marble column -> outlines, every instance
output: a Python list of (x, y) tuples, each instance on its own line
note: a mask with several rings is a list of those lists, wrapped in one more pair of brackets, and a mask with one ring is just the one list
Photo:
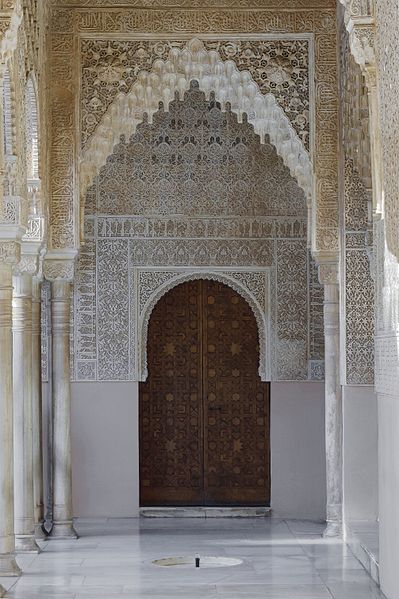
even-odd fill
[(342, 536), (342, 396), (339, 373), (340, 369), (339, 344), (339, 299), (338, 264), (321, 264), (319, 267), (320, 281), (324, 286), (324, 322), (325, 344), (325, 430), (327, 498), (326, 514), (327, 526), (324, 533), (326, 537)]
[(78, 538), (73, 526), (72, 500), (71, 459), (71, 400), (70, 377), (70, 307), (71, 283), (65, 280), (55, 280), (52, 284), (52, 377), (53, 399), (53, 526), (50, 538)]
[[(1, 357), (0, 364), (0, 576), (19, 576), (21, 572), (15, 561), (14, 518), (14, 487), (13, 464), (13, 399), (12, 376), (12, 357), (13, 353), (12, 334), (12, 265), (0, 263), (0, 353)], [(0, 583), (0, 597), (4, 591)]]
[(13, 340), (14, 344), (13, 359), (14, 428), (14, 483), (15, 493), (14, 497), (16, 552), (37, 553), (41, 550), (35, 540), (33, 478), (32, 379), (32, 275), (26, 271), (13, 277)]
[(44, 538), (45, 536), (42, 528), (44, 521), (44, 492), (43, 469), (42, 426), (42, 401), (41, 378), (41, 339), (40, 334), (41, 304), (41, 283), (39, 278), (35, 276), (32, 282), (32, 399), (33, 421), (33, 474), (34, 508), (35, 534), (36, 538)]

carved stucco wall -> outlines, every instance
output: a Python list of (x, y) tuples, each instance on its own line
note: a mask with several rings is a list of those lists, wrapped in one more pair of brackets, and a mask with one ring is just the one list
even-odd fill
[(379, 90), (382, 148), (384, 203), (383, 213), (375, 225), (376, 279), (377, 285), (376, 308), (376, 372), (376, 392), (397, 398), (399, 394), (399, 267), (398, 261), (399, 253), (399, 163), (397, 157), (397, 150), (399, 142), (399, 118), (397, 106), (399, 83), (399, 58), (397, 50), (397, 39), (399, 28), (399, 15), (396, 3), (391, 0), (379, 0), (376, 4), (377, 57)]
[[(161, 40), (198, 35), (213, 36), (213, 40), (236, 34), (278, 34), (282, 36), (310, 34), (314, 42), (314, 54), (311, 59), (315, 66), (316, 88), (307, 96), (307, 83), (303, 62), (292, 62), (289, 56), (282, 54), (272, 57), (269, 53), (270, 44), (265, 44), (264, 56), (257, 49), (252, 59), (261, 66), (264, 91), (268, 89), (274, 78), (298, 79), (295, 88), (286, 80), (284, 91), (272, 89), (305, 144), (311, 148), (314, 139), (317, 203), (313, 208), (314, 232), (313, 247), (321, 251), (329, 252), (338, 250), (337, 161), (337, 92), (335, 3), (322, 1), (303, 4), (263, 2), (257, 10), (247, 11), (253, 4), (248, 1), (239, 5), (216, 3), (214, 9), (208, 9), (193, 2), (177, 3), (170, 8), (161, 2), (151, 3), (150, 11), (145, 3), (128, 2), (114, 8), (102, 3), (87, 3), (83, 9), (82, 4), (55, 2), (52, 12), (52, 109), (54, 134), (52, 139), (53, 173), (52, 208), (52, 248), (59, 250), (70, 248), (78, 243), (79, 223), (77, 200), (79, 196), (79, 181), (76, 160), (81, 152), (81, 140), (77, 139), (76, 105), (81, 75), (78, 68), (79, 53), (83, 60), (83, 74), (88, 82), (97, 64), (105, 61), (103, 50), (82, 56), (82, 49), (90, 48), (90, 43), (84, 38), (101, 38), (105, 33), (112, 53), (116, 60), (115, 70), (101, 67), (97, 73), (113, 78), (120, 70), (128, 85), (133, 72), (126, 73), (120, 58), (121, 38), (136, 40), (145, 32), (146, 39)], [(110, 100), (101, 97), (104, 82), (98, 84), (100, 105), (92, 107), (93, 116), (88, 118), (85, 109), (85, 85), (82, 78), (83, 102), (80, 107), (85, 137), (96, 124), (96, 119)], [(143, 51), (139, 53), (139, 59), (148, 66), (152, 59), (144, 56), (148, 50), (162, 52), (162, 45), (150, 41), (141, 43)], [(312, 106), (316, 114), (316, 127), (312, 131), (311, 113)], [(254, 52), (249, 40), (246, 48), (241, 44), (243, 51)], [(108, 83), (108, 92), (112, 96), (116, 86)], [(277, 42), (276, 49), (283, 48), (282, 42)], [(227, 58), (230, 47), (224, 44)], [(128, 51), (135, 46), (130, 40)], [(236, 58), (240, 61), (241, 48)], [(284, 89), (284, 82), (277, 85)], [(120, 92), (126, 93), (124, 86)]]
[(369, 116), (367, 90), (360, 68), (355, 62), (350, 52), (348, 35), (342, 22), (341, 37), (341, 45), (342, 133), (343, 147), (342, 176), (343, 180), (342, 217), (343, 230), (342, 239), (342, 252), (343, 276), (341, 289), (344, 339), (344, 381), (346, 385), (374, 384), (374, 334), (375, 330), (374, 305), (375, 288), (371, 270), (372, 252), (371, 204), (372, 200), (370, 150)]
[(203, 93), (194, 85), (183, 101), (175, 100), (167, 113), (160, 110), (154, 117), (153, 124), (143, 123), (129, 141), (122, 139), (101, 171), (86, 200), (85, 243), (79, 260), (74, 299), (74, 379), (79, 380), (128, 380), (144, 378), (146, 373), (145, 350), (146, 328), (152, 307), (161, 294), (178, 281), (201, 276), (216, 278), (234, 286), (251, 303), (258, 321), (261, 347), (260, 372), (264, 378), (299, 380), (323, 377), (322, 292), (309, 256), (306, 239), (306, 199), (269, 142), (261, 145), (250, 124), (237, 122), (237, 117), (229, 111), (223, 113), (214, 100), (206, 101)]
[(386, 236), (389, 251), (399, 260), (399, 162), (397, 158), (397, 149), (399, 141), (399, 119), (397, 107), (397, 103), (399, 84), (399, 58), (396, 50), (399, 27), (399, 16), (397, 3), (393, 0), (379, 0), (376, 4), (377, 60), (379, 75), (379, 82), (382, 148), (384, 191), (384, 209)]
[(371, 198), (364, 188), (363, 184), (351, 161), (347, 159), (345, 167), (345, 247), (344, 251), (345, 265), (345, 324), (346, 384), (363, 384), (372, 385), (374, 381), (374, 284), (371, 271), (371, 249), (372, 237), (369, 226), (368, 214)]

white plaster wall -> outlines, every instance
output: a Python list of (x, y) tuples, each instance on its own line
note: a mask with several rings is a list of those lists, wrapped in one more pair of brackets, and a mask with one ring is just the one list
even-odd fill
[(380, 578), (382, 590), (388, 599), (399, 599), (399, 511), (398, 507), (399, 503), (399, 397), (378, 394), (379, 443), (379, 502), (380, 538), (379, 545), (380, 567)]
[(271, 384), (271, 439), (272, 507), (274, 516), (309, 519), (325, 519), (326, 496), (324, 422), (324, 383), (308, 382), (280, 383)]
[(138, 421), (138, 383), (72, 383), (72, 471), (74, 516), (88, 517), (101, 516), (115, 517), (120, 516), (133, 517), (138, 515), (139, 502)]
[(378, 517), (378, 420), (377, 399), (372, 386), (344, 386), (343, 391), (343, 459), (344, 477), (343, 481), (344, 489), (344, 519), (347, 524), (353, 521), (370, 520), (375, 522)]
[[(136, 516), (138, 512), (139, 497), (138, 474), (138, 383), (72, 383), (72, 455), (74, 515), (87, 517), (102, 516)], [(325, 510), (324, 404), (324, 385), (320, 383), (272, 383), (271, 394), (272, 507), (275, 515), (297, 518), (324, 518)]]

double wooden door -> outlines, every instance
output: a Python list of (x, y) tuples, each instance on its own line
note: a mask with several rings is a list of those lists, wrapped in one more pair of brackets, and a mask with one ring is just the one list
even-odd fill
[(159, 301), (151, 315), (148, 338), (148, 380), (140, 385), (140, 498), (142, 506), (239, 506), (268, 505), (270, 501), (269, 434), (269, 384), (261, 382), (258, 372), (259, 360), (258, 334), (256, 320), (248, 303), (230, 287), (215, 281), (195, 280), (176, 286)]

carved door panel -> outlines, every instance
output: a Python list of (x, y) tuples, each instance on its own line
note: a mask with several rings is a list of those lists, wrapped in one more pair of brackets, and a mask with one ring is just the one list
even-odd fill
[(261, 382), (258, 372), (259, 360), (258, 333), (256, 320), (248, 303), (234, 290), (218, 282), (207, 281), (204, 290), (203, 304), (204, 310), (203, 342), (204, 362), (203, 392), (204, 402), (204, 491), (206, 505), (266, 505), (270, 502), (269, 489), (269, 408), (268, 385)]
[(141, 505), (200, 505), (203, 501), (203, 450), (202, 377), (201, 298), (198, 292), (198, 280), (175, 287), (157, 303), (151, 316), (148, 334), (148, 359), (149, 375), (146, 383), (140, 383), (140, 475)]
[(148, 338), (148, 356), (149, 374), (147, 382), (140, 384), (140, 459), (141, 505), (267, 505), (270, 500), (269, 452), (269, 385), (261, 382), (258, 373), (259, 353), (256, 321), (250, 307), (244, 299), (232, 289), (218, 282), (198, 280), (177, 286), (159, 301), (151, 316)]

